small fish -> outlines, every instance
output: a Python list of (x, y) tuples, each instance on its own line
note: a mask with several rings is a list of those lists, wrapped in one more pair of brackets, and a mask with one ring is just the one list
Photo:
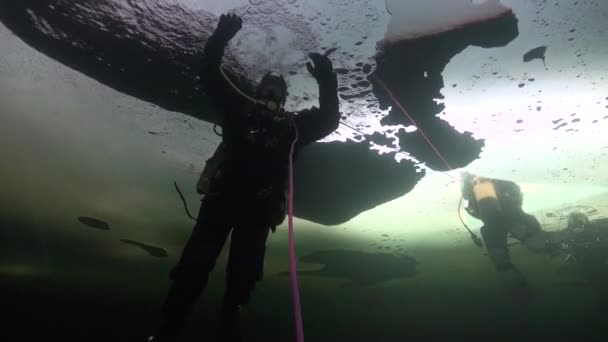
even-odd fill
[(525, 62), (529, 62), (535, 59), (540, 59), (543, 61), (543, 65), (546, 66), (545, 53), (546, 55), (547, 46), (541, 46), (528, 51), (525, 55), (524, 53), (523, 60)]
[(141, 248), (149, 254), (154, 257), (168, 257), (168, 253), (162, 248), (145, 244), (140, 242), (135, 241), (126, 239), (121, 239), (120, 241), (124, 243), (136, 246)]
[(95, 218), (82, 216), (78, 216), (77, 218), (79, 222), (84, 224), (93, 228), (104, 230), (110, 230), (108, 223), (105, 222), (101, 220)]

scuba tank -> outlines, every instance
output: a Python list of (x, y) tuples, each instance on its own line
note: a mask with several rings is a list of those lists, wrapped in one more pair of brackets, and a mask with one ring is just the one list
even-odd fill
[(476, 208), (478, 203), (482, 200), (487, 199), (492, 199), (497, 200), (500, 208), (508, 213), (516, 211), (523, 205), (523, 195), (519, 186), (515, 183), (510, 181), (481, 177), (464, 172), (461, 175), (462, 194), (463, 198), (471, 204), (472, 209)]
[(491, 198), (498, 199), (496, 188), (493, 181), (489, 179), (476, 176), (466, 172), (461, 173), (462, 187), (462, 195), (465, 200), (470, 201), (474, 200), (477, 202), (487, 198)]
[(200, 176), (196, 186), (198, 194), (203, 195), (208, 195), (213, 193), (213, 183), (218, 180), (222, 176), (221, 171), (221, 167), (227, 159), (228, 155), (224, 142), (221, 142), (215, 152), (213, 156), (206, 161), (205, 166)]
[(494, 183), (490, 180), (478, 177), (473, 178), (473, 190), (474, 196), (476, 201), (479, 202), (484, 199), (498, 199), (496, 189)]

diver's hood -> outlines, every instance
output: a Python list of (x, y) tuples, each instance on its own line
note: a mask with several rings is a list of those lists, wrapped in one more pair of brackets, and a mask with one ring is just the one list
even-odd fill
[(279, 102), (284, 102), (286, 99), (288, 94), (287, 91), (287, 85), (285, 80), (281, 74), (274, 72), (268, 72), (262, 79), (259, 84), (258, 88), (257, 95), (260, 100), (271, 100)]

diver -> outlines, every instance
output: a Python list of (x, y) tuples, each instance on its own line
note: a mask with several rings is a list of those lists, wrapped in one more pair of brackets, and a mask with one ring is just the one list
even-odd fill
[(576, 211), (568, 214), (567, 219), (567, 228), (564, 230), (571, 232), (571, 236), (562, 243), (567, 254), (565, 261), (582, 265), (587, 266), (593, 265), (608, 270), (608, 255), (606, 247), (608, 242), (608, 219), (604, 218), (596, 219), (592, 221), (582, 212)]
[(337, 77), (328, 54), (309, 53), (312, 63), (307, 63), (307, 68), (319, 86), (319, 105), (293, 114), (283, 109), (288, 95), (286, 80), (277, 73), (269, 72), (261, 80), (256, 89), (243, 77), (225, 67), (222, 63), (225, 48), (242, 27), (242, 19), (234, 14), (225, 14), (220, 17), (217, 28), (205, 44), (200, 75), (203, 90), (221, 114), (222, 141), (211, 159), (207, 162), (197, 186), (197, 192), (204, 194), (195, 226), (177, 264), (170, 273), (171, 285), (161, 311), (161, 323), (155, 335), (150, 337), (148, 341), (174, 341), (184, 326), (198, 297), (207, 284), (209, 275), (229, 235), (231, 239), (226, 275), (226, 286), (219, 315), (220, 320), (217, 335), (219, 341), (241, 341), (238, 323), (240, 307), (248, 303), (256, 282), (262, 278), (266, 241), (270, 231), (283, 222), (286, 215), (287, 187), (290, 152), (293, 144), (296, 157), (301, 148), (327, 136), (337, 129), (340, 119)]
[(523, 276), (514, 266), (510, 259), (507, 241), (509, 236), (518, 240), (534, 253), (544, 253), (554, 256), (563, 253), (563, 244), (575, 234), (574, 230), (554, 231), (544, 231), (535, 216), (527, 213), (523, 209), (523, 194), (520, 187), (515, 183), (510, 181), (480, 177), (464, 172), (462, 176), (462, 190), (463, 198), (468, 201), (468, 205), (465, 209), (470, 215), (482, 221), (481, 234), (489, 256), (495, 267), (501, 283), (516, 295), (525, 300), (530, 299), (531, 293)]

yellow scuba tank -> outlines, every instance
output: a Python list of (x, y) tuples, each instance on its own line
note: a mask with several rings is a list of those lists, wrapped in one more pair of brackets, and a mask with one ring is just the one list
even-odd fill
[(473, 217), (480, 219), (478, 208), (479, 202), (484, 199), (492, 199), (499, 200), (496, 185), (492, 179), (485, 178), (464, 172), (461, 175), (462, 186), (461, 190), (463, 199), (468, 201), (469, 205), (464, 209)]
[(492, 180), (474, 175), (464, 171), (461, 175), (461, 189), (464, 200), (470, 201), (475, 200), (476, 203), (483, 199), (488, 198), (497, 198), (497, 192), (494, 184)]
[(484, 199), (491, 198), (498, 199), (496, 189), (494, 183), (490, 180), (479, 177), (474, 177), (472, 182), (473, 186), (473, 191), (475, 199), (478, 202)]

